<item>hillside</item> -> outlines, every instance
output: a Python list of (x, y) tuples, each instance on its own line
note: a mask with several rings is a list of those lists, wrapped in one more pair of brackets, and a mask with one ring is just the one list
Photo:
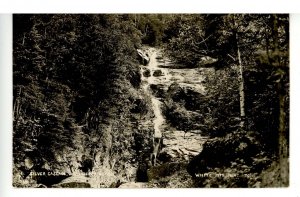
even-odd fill
[(82, 187), (103, 188), (112, 187), (128, 188), (171, 187), (285, 187), (289, 185), (289, 27), (289, 17), (285, 15), (249, 15), (227, 14), (222, 15), (138, 14), (16, 14), (13, 19), (13, 187)]

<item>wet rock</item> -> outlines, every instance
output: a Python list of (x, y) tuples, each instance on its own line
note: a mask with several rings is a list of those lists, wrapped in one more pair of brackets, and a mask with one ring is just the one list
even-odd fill
[(168, 93), (171, 98), (175, 101), (179, 101), (183, 99), (185, 100), (190, 99), (193, 97), (197, 98), (201, 98), (202, 94), (194, 89), (192, 85), (193, 84), (186, 84), (172, 83), (168, 89)]
[(164, 163), (168, 162), (172, 162), (171, 161), (173, 157), (169, 154), (166, 152), (160, 152), (159, 157), (158, 155), (158, 160)]
[(155, 97), (160, 98), (164, 98), (166, 96), (164, 88), (164, 85), (160, 84), (151, 84), (150, 87)]
[(164, 59), (161, 55), (163, 54), (158, 54), (156, 58), (158, 61), (159, 62), (163, 60)]
[(150, 59), (147, 53), (139, 49), (137, 49), (137, 52), (139, 56), (139, 60), (141, 64), (146, 65), (149, 63)]
[(218, 61), (218, 60), (217, 58), (213, 58), (209, 56), (203, 56), (205, 57), (201, 57), (199, 62), (198, 63), (199, 66), (204, 67), (202, 66), (207, 67), (212, 66), (212, 65)]
[(150, 77), (151, 75), (151, 73), (149, 69), (145, 69), (144, 73), (143, 71), (143, 76), (146, 77)]
[(174, 100), (172, 101), (178, 102), (182, 100), (183, 99), (185, 99), (185, 93), (183, 88), (177, 83), (172, 83), (168, 89), (167, 94), (168, 92), (168, 97), (172, 98)]
[(160, 70), (156, 70), (153, 72), (153, 76), (156, 77), (163, 76), (164, 75), (162, 71)]
[(199, 110), (201, 105), (205, 102), (204, 96), (203, 94), (196, 91), (195, 90), (195, 89), (189, 86), (184, 85), (176, 83), (172, 83), (174, 84), (171, 84), (169, 88), (168, 87), (167, 96), (170, 98), (175, 102), (183, 104), (186, 109), (191, 111), (195, 111)]

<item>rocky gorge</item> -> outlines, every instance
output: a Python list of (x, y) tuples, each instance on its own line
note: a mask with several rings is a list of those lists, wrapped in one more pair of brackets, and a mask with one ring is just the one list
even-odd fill
[(201, 187), (262, 187), (275, 185), (288, 186), (289, 100), (288, 15), (224, 14), (220, 15), (208, 14), (52, 14), (47, 15), (29, 14), (14, 14), (13, 57), (13, 187), (94, 188), (178, 188)]
[[(167, 117), (167, 106), (171, 102), (180, 102), (187, 97), (191, 97), (196, 94), (205, 95), (204, 76), (200, 74), (207, 68), (172, 68), (173, 62), (164, 56), (161, 49), (150, 47), (145, 47), (137, 52), (142, 58), (140, 67), (141, 79), (141, 92), (149, 103), (147, 104), (151, 109), (148, 116), (137, 119), (135, 125), (129, 133), (136, 134), (132, 142), (138, 147), (136, 154), (129, 156), (138, 162), (124, 161), (121, 172), (113, 166), (119, 162), (116, 157), (112, 157), (109, 153), (104, 153), (105, 149), (100, 149), (96, 147), (92, 147), (87, 150), (83, 148), (82, 144), (87, 138), (83, 129), (86, 125), (80, 126), (73, 125), (77, 130), (73, 140), (78, 146), (71, 150), (65, 150), (64, 155), (57, 155), (59, 161), (63, 162), (57, 170), (57, 171), (66, 175), (61, 177), (62, 181), (56, 180), (55, 184), (45, 185), (48, 187), (90, 187), (94, 188), (111, 187), (154, 187), (153, 182), (161, 176), (170, 176), (178, 171), (186, 171), (186, 165), (192, 158), (201, 152), (202, 146), (208, 137), (203, 134), (200, 129), (193, 129), (188, 124), (186, 128), (172, 125), (172, 117)], [(89, 171), (84, 172), (82, 166), (87, 164), (81, 163), (83, 155), (89, 155), (89, 152), (94, 152), (93, 165)], [(185, 109), (183, 105), (184, 111), (184, 118), (192, 119), (198, 116), (200, 112)], [(104, 128), (107, 132), (107, 136), (103, 139), (108, 146), (112, 146), (113, 140), (110, 136), (112, 132), (112, 127)], [(37, 181), (43, 184), (48, 181), (58, 176), (46, 175), (43, 181)], [(176, 170), (161, 174), (169, 165), (174, 166)], [(187, 123), (185, 119), (177, 119), (183, 124), (195, 123), (192, 121)], [(44, 170), (50, 170), (50, 167), (42, 166)], [(189, 102), (185, 105), (191, 105)], [(122, 174), (116, 174), (117, 171)], [(133, 154), (129, 152), (126, 154)]]
[[(152, 183), (157, 179), (159, 180), (162, 176), (171, 176), (179, 170), (187, 171), (185, 167), (178, 168), (173, 171), (166, 174), (161, 174), (160, 168), (169, 168), (169, 165), (184, 166), (195, 156), (201, 152), (203, 143), (209, 138), (201, 133), (201, 130), (193, 130), (182, 128), (182, 130), (176, 129), (165, 116), (166, 106), (170, 98), (181, 91), (183, 92), (178, 99), (182, 99), (186, 96), (192, 96), (187, 94), (192, 93), (205, 95), (204, 76), (200, 74), (207, 68), (172, 68), (173, 62), (164, 56), (162, 50), (151, 47), (144, 47), (143, 50), (137, 51), (142, 59), (140, 67), (141, 77), (141, 90), (151, 103), (147, 104), (151, 106), (153, 115), (150, 116), (150, 119), (141, 119), (137, 121), (138, 130), (147, 130), (151, 132), (140, 137), (146, 138), (149, 137), (148, 150), (150, 151), (142, 152), (150, 158), (143, 158), (142, 162), (147, 164), (140, 164), (137, 166), (132, 166), (131, 170), (127, 169), (123, 172), (129, 177), (133, 177), (126, 180), (118, 178), (111, 173), (112, 179), (107, 183), (103, 182), (104, 180), (99, 179), (99, 174), (105, 175), (106, 179), (111, 176), (106, 171), (99, 171), (96, 166), (89, 177), (83, 176), (83, 174), (79, 173), (80, 176), (72, 176), (59, 183), (60, 186), (68, 185), (69, 182), (74, 183), (78, 182), (89, 183), (91, 187), (105, 187), (113, 185), (119, 181), (120, 188), (132, 188), (153, 187)], [(188, 116), (197, 116), (199, 112), (191, 111), (187, 110)], [(173, 89), (176, 85), (176, 90)]]

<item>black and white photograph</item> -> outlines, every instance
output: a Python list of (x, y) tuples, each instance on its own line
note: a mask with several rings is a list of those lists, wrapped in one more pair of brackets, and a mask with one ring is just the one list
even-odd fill
[(206, 14), (201, 13), (173, 14), (168, 13), (92, 14), (61, 14), (13, 14), (12, 67), (13, 76), (12, 171), (12, 187), (17, 188), (182, 188), (286, 188), (290, 185), (290, 14), (244, 14), (240, 13)]

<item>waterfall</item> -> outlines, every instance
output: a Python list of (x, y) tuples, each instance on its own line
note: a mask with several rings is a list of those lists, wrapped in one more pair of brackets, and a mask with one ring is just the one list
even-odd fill
[[(168, 75), (165, 70), (158, 67), (158, 62), (156, 58), (158, 54), (157, 55), (158, 51), (157, 50), (153, 48), (149, 48), (148, 50), (148, 54), (150, 58), (149, 65), (148, 63), (147, 69), (149, 69), (150, 73), (150, 77), (145, 77), (142, 72), (143, 89), (147, 92), (151, 99), (152, 107), (155, 116), (153, 121), (154, 127), (154, 135), (153, 133), (154, 138), (161, 138), (162, 134), (161, 127), (165, 121), (161, 110), (161, 101), (157, 98), (153, 94), (150, 88), (150, 85), (155, 85), (160, 84), (162, 83), (161, 76), (155, 76), (154, 77), (154, 72), (159, 70), (162, 72), (162, 76), (166, 76)], [(143, 72), (144, 70), (142, 67), (141, 71)]]
[(202, 148), (205, 138), (199, 135), (199, 131), (190, 131), (186, 134), (182, 131), (171, 128), (164, 116), (162, 112), (163, 99), (165, 99), (163, 95), (167, 93), (168, 89), (173, 83), (177, 83), (182, 88), (191, 90), (197, 92), (206, 93), (202, 82), (204, 79), (201, 73), (201, 69), (193, 68), (195, 69), (186, 68), (176, 69), (171, 66), (173, 62), (168, 59), (169, 58), (164, 57), (160, 50), (155, 48), (148, 48), (143, 50), (143, 55), (149, 57), (148, 65), (140, 65), (142, 86), (145, 93), (150, 97), (152, 110), (153, 110), (154, 114), (152, 121), (154, 129), (152, 136), (153, 145), (152, 146), (152, 152), (150, 158), (152, 165), (156, 165), (156, 158), (158, 154), (163, 152), (173, 158), (180, 159), (189, 160), (189, 158), (199, 154)]
[[(155, 165), (156, 161), (156, 157), (158, 153), (160, 144), (161, 143), (162, 133), (162, 125), (164, 124), (165, 120), (162, 114), (161, 107), (161, 101), (157, 98), (156, 98), (151, 89), (150, 85), (159, 85), (165, 82), (166, 78), (162, 79), (163, 76), (167, 76), (168, 74), (165, 69), (159, 68), (157, 59), (158, 52), (157, 50), (153, 48), (149, 48), (147, 52), (150, 58), (150, 59), (149, 63), (147, 67), (143, 66), (141, 67), (143, 87), (144, 91), (148, 94), (151, 99), (152, 109), (154, 113), (153, 126), (154, 126), (153, 141), (153, 152), (151, 155), (153, 161), (153, 165)], [(147, 69), (149, 69), (150, 75), (147, 77), (145, 77), (143, 72)], [(154, 73), (158, 71), (161, 72), (160, 76), (154, 76)]]
[(160, 128), (163, 123), (164, 123), (164, 119), (162, 115), (160, 106), (160, 102), (157, 98), (153, 97), (151, 98), (154, 114), (155, 114), (155, 118), (153, 122), (154, 124), (154, 138), (161, 138), (162, 136), (161, 128)]

